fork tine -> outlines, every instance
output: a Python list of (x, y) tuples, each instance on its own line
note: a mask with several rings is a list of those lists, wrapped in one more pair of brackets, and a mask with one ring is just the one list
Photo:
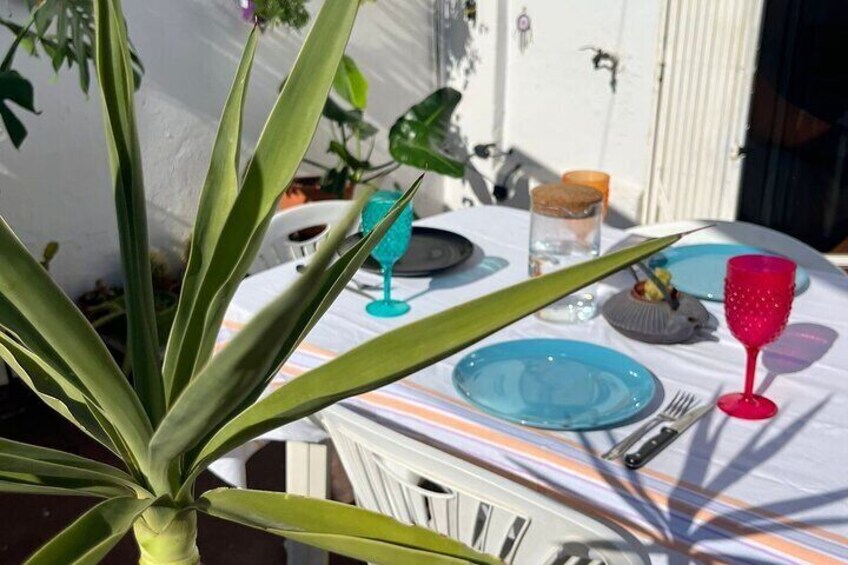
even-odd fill
[(681, 410), (681, 412), (678, 417), (685, 415), (695, 404), (696, 398), (693, 394), (689, 393), (688, 392), (686, 401), (684, 405)]
[(674, 417), (674, 413), (681, 401), (684, 393), (678, 390), (677, 392), (671, 400), (666, 406), (664, 410), (663, 409), (663, 414), (669, 417)]

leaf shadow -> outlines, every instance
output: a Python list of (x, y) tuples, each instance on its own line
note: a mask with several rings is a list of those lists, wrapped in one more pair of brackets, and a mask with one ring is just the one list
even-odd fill
[[(731, 458), (736, 464), (725, 466), (712, 476), (708, 476), (709, 462), (716, 454), (720, 441), (732, 419), (727, 416), (715, 426), (715, 419), (724, 415), (712, 410), (688, 432), (693, 434), (692, 445), (698, 446), (687, 453), (681, 472), (671, 487), (667, 499), (667, 507), (652, 494), (647, 483), (655, 478), (640, 471), (628, 471), (615, 462), (608, 462), (596, 455), (603, 452), (601, 446), (614, 443), (612, 434), (605, 430), (606, 442), (592, 441), (590, 433), (578, 433), (578, 438), (594, 470), (618, 498), (625, 513), (638, 516), (648, 527), (643, 528), (643, 541), (649, 553), (664, 555), (671, 565), (688, 563), (693, 559), (715, 562), (776, 563), (726, 553), (726, 545), (714, 544), (709, 548), (697, 548), (699, 542), (718, 542), (765, 534), (774, 534), (848, 524), (848, 515), (837, 515), (814, 519), (800, 518), (803, 513), (836, 502), (848, 500), (848, 488), (840, 488), (811, 496), (803, 494), (767, 504), (740, 506), (737, 500), (733, 502), (734, 508), (724, 509), (729, 503), (721, 500), (724, 494), (744, 477), (752, 474), (801, 433), (831, 399), (827, 397), (787, 424), (775, 436), (769, 437), (772, 428), (763, 425)], [(567, 490), (570, 495), (582, 498), (580, 493), (554, 481), (549, 477), (519, 461), (512, 462), (538, 482), (556, 490)], [(689, 555), (682, 554), (680, 548), (685, 548)]]

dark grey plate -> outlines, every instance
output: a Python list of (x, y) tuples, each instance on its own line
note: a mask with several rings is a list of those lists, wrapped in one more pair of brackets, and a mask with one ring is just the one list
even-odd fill
[[(474, 246), (468, 239), (456, 233), (434, 228), (414, 226), (409, 247), (405, 255), (394, 265), (393, 275), (403, 277), (426, 277), (451, 268), (460, 264), (466, 260), (472, 255)], [(342, 253), (361, 239), (361, 232), (347, 237), (340, 249)], [(381, 272), (380, 265), (370, 256), (363, 265), (364, 270), (377, 273)]]

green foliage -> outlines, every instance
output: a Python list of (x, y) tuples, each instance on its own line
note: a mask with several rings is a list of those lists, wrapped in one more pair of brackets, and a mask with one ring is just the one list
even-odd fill
[(453, 177), (463, 177), (465, 164), (450, 157), (441, 150), (449, 131), (451, 117), (461, 98), (461, 94), (454, 89), (447, 87), (438, 90), (414, 106), (409, 111), (396, 121), (389, 133), (390, 153), (398, 162)]
[[(95, 32), (92, 0), (27, 0), (31, 13), (28, 24), (22, 25), (0, 17), (0, 25), (16, 36), (0, 67), (0, 113), (6, 130), (14, 146), (19, 149), (27, 134), (25, 126), (2, 101), (10, 100), (30, 112), (35, 112), (33, 104), (33, 89), (30, 82), (11, 69), (17, 50), (22, 47), (31, 56), (39, 57), (42, 51), (49, 59), (54, 70), (57, 74), (64, 64), (69, 68), (76, 65), (81, 89), (87, 95), (90, 85), (90, 63), (93, 57)], [(136, 53), (131, 49), (132, 70), (136, 88), (140, 85), (143, 66)]]
[[(27, 563), (96, 563), (132, 528), (145, 565), (172, 563), (197, 565), (196, 512), (203, 512), (374, 563), (495, 563), (499, 561), (428, 530), (406, 526), (366, 510), (280, 494), (227, 489), (196, 493), (196, 476), (224, 452), (274, 427), (301, 418), (344, 398), (388, 384), (451, 354), (572, 291), (650, 255), (677, 240), (677, 236), (658, 239), (505, 289), (389, 332), (305, 374), (258, 400), (275, 374), (333, 302), (421, 185), (420, 177), (376, 228), (333, 262), (334, 254), (365, 200), (364, 194), (344, 221), (338, 223), (298, 281), (260, 313), (213, 359), (212, 347), (228, 303), (255, 256), (282, 192), (287, 188), (309, 144), (337, 72), (358, 8), (358, 2), (325, 1), (276, 104), (244, 175), (238, 171), (242, 109), (258, 33), (250, 36), (224, 109), (199, 207), (181, 296), (161, 366), (157, 338), (159, 328), (151, 286), (140, 152), (135, 127), (132, 66), (120, 0), (95, 0), (95, 50), (120, 238), (129, 342), (135, 388), (131, 387), (93, 328), (1, 219), (0, 237), (0, 356), (44, 402), (116, 454), (126, 470), (51, 450), (0, 439), (0, 491), (36, 494), (88, 495), (106, 498), (36, 552)], [(408, 120), (428, 126), (446, 125), (449, 108), (427, 101), (409, 111)]]
[(255, 17), (260, 24), (272, 26), (283, 25), (296, 30), (302, 29), (309, 22), (309, 14), (306, 8), (306, 4), (309, 0), (253, 0), (254, 6), (253, 10)]

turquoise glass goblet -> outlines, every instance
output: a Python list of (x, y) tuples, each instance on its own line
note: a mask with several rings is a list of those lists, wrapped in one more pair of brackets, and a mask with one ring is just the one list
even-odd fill
[[(384, 295), (382, 299), (375, 300), (366, 306), (366, 311), (376, 317), (393, 317), (403, 315), (410, 310), (409, 303), (391, 298), (391, 287), (392, 269), (395, 263), (404, 255), (408, 248), (411, 236), (413, 215), (411, 203), (403, 210), (379, 243), (371, 252), (372, 257), (380, 263), (383, 273)], [(385, 191), (378, 191), (370, 198), (362, 213), (362, 232), (368, 234), (385, 217), (396, 201), (402, 197), (401, 193)]]

